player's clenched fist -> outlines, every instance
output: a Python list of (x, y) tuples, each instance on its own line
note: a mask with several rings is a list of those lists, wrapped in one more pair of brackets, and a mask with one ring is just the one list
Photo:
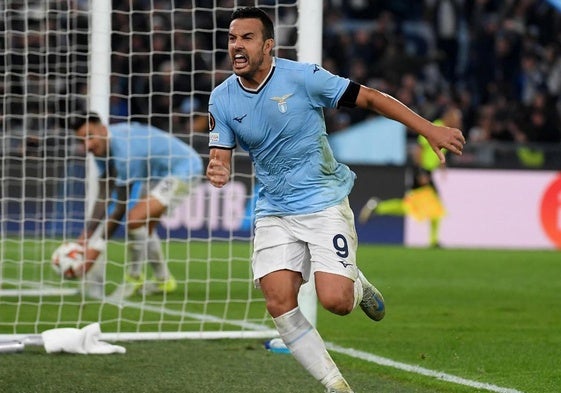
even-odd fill
[(212, 185), (219, 188), (224, 186), (229, 180), (230, 176), (230, 169), (225, 163), (218, 159), (211, 159), (207, 167), (207, 177)]

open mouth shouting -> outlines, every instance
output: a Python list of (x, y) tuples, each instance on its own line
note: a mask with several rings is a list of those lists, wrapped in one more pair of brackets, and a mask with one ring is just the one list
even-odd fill
[(248, 58), (244, 55), (239, 53), (235, 55), (233, 59), (233, 68), (236, 70), (245, 68), (248, 64), (249, 63)]

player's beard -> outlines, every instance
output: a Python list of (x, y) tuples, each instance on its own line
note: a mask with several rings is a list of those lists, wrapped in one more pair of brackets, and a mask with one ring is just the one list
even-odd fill
[(247, 65), (242, 69), (235, 69), (235, 61), (232, 55), (232, 60), (233, 70), (236, 75), (246, 80), (251, 81), (255, 81), (255, 77), (262, 67), (264, 60), (264, 56), (263, 52), (259, 52), (257, 58), (244, 54), (247, 60)]

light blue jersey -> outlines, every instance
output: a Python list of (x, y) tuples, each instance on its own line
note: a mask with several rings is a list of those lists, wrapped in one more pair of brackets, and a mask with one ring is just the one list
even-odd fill
[(279, 216), (314, 213), (338, 204), (349, 194), (354, 183), (355, 175), (347, 166), (337, 162), (328, 143), (323, 112), (323, 108), (335, 108), (351, 81), (330, 73), (317, 65), (300, 63), (284, 59), (275, 58), (272, 72), (258, 90), (248, 90), (243, 87), (233, 74), (212, 92), (209, 104), (210, 128), (209, 147), (234, 148), (238, 142), (251, 156), (261, 187), (256, 207), (256, 217)]
[(189, 181), (202, 175), (203, 167), (202, 159), (193, 148), (172, 135), (153, 127), (139, 123), (118, 123), (109, 126), (110, 154), (107, 159), (95, 158), (101, 175), (103, 175), (111, 163), (116, 171), (115, 185), (121, 186), (137, 181), (142, 181), (162, 179), (168, 176), (176, 177), (185, 181)]

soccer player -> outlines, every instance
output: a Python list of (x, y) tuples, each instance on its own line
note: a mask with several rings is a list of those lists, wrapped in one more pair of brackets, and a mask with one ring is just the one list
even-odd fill
[[(155, 229), (162, 215), (177, 205), (201, 179), (203, 170), (202, 159), (194, 149), (177, 138), (159, 129), (139, 123), (119, 123), (106, 126), (96, 113), (90, 112), (71, 116), (70, 127), (84, 144), (86, 150), (94, 155), (100, 174), (98, 196), (92, 214), (78, 240), (85, 246), (85, 263), (83, 271), (75, 272), (78, 277), (89, 270), (106, 247), (106, 242), (120, 225), (120, 220), (126, 215), (126, 233), (128, 249), (127, 273), (126, 280), (133, 289), (129, 295), (137, 291), (141, 291), (146, 294), (170, 292), (176, 289), (177, 283), (168, 268), (163, 256), (160, 239)], [(138, 199), (132, 207), (126, 208), (134, 185), (140, 185)], [(153, 269), (153, 280), (146, 280), (144, 272), (144, 264), (147, 260)]]
[(209, 103), (209, 136), (210, 158), (206, 172), (211, 185), (223, 187), (230, 179), (232, 150), (237, 144), (249, 151), (261, 187), (256, 205), (254, 249), (252, 264), (255, 283), (263, 292), (268, 310), (282, 339), (298, 362), (330, 392), (353, 392), (329, 354), (318, 332), (299, 310), (297, 298), (301, 283), (309, 280), (312, 272), (319, 301), (324, 308), (338, 315), (347, 315), (358, 305), (372, 320), (379, 321), (385, 316), (385, 305), (382, 295), (362, 274), (356, 264), (357, 237), (348, 198), (356, 175), (346, 166), (335, 161), (327, 139), (323, 109), (341, 106), (358, 107), (378, 112), (403, 124), (425, 136), (440, 159), (444, 160), (441, 147), (460, 155), (465, 141), (460, 130), (435, 126), (386, 94), (332, 74), (319, 66), (273, 57), (272, 52), (275, 43), (273, 23), (265, 12), (257, 8), (241, 8), (233, 12), (229, 28), (228, 50), (234, 74), (213, 90)]
[[(444, 209), (432, 176), (433, 171), (444, 166), (434, 153), (432, 147), (424, 136), (418, 135), (416, 144), (413, 150), (413, 183), (405, 198), (394, 198), (382, 200), (375, 196), (371, 197), (361, 209), (358, 222), (365, 223), (375, 215), (404, 216), (408, 214), (419, 220), (425, 220), (429, 222), (429, 247), (440, 247), (439, 235), (440, 224), (444, 213)], [(462, 120), (461, 110), (455, 106), (451, 106), (444, 111), (441, 118), (434, 121), (435, 124), (456, 128), (460, 127)], [(415, 203), (415, 197), (419, 202)], [(412, 206), (419, 206), (413, 209)]]

